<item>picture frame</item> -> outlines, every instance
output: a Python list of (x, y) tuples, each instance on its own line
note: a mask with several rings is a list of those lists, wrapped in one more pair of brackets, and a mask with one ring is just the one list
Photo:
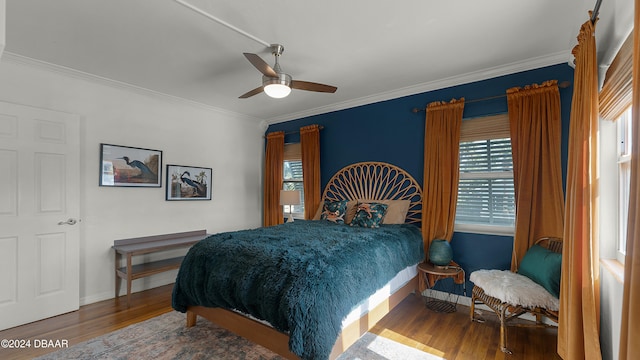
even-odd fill
[(101, 143), (100, 146), (100, 168), (99, 185), (109, 187), (162, 187), (162, 150), (157, 150)]
[(167, 165), (166, 172), (166, 200), (171, 201), (186, 200), (184, 201), (203, 200), (211, 200), (212, 196), (212, 169), (203, 167), (178, 165)]

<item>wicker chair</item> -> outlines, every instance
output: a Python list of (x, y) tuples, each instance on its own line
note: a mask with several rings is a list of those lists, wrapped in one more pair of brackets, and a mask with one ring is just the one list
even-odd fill
[[(519, 326), (525, 326), (546, 327), (553, 326), (543, 322), (543, 316), (557, 323), (558, 321), (558, 311), (549, 309), (542, 306), (528, 305), (527, 306), (509, 301), (510, 297), (506, 296), (499, 298), (486, 294), (484, 289), (474, 283), (474, 287), (472, 291), (470, 314), (471, 321), (484, 322), (476, 317), (475, 304), (484, 304), (495, 312), (500, 321), (500, 347), (501, 351), (508, 354), (513, 354), (507, 347), (507, 339), (506, 326), (509, 321), (518, 317), (523, 314), (528, 313), (533, 315), (537, 318), (535, 324), (529, 325), (520, 324)], [(548, 238), (540, 238), (536, 243), (556, 253), (562, 253), (562, 239)], [(532, 281), (522, 275), (509, 272), (511, 277), (522, 277), (516, 279), (524, 281)], [(540, 287), (542, 291), (547, 292), (545, 295), (552, 296), (544, 288)], [(501, 270), (487, 270), (490, 272), (504, 272)], [(505, 289), (507, 292), (511, 289)]]

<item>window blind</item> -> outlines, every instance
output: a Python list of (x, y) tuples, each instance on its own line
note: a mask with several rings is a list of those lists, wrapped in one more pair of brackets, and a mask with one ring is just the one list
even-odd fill
[(508, 113), (471, 119), (463, 119), (461, 129), (460, 142), (467, 142), (471, 141), (493, 139), (510, 138), (510, 133)]
[(633, 58), (633, 36), (629, 35), (618, 52), (606, 73), (604, 83), (599, 95), (599, 107), (600, 117), (612, 121), (620, 117), (623, 113), (632, 104), (632, 80)]
[(284, 159), (285, 161), (289, 160), (294, 161), (292, 160), (297, 160), (301, 161), (302, 160), (301, 151), (301, 144), (299, 143), (290, 143), (284, 145)]

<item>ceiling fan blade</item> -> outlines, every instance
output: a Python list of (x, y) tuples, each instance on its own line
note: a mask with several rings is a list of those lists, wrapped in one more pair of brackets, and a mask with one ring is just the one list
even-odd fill
[(247, 98), (248, 98), (255, 95), (260, 93), (263, 92), (263, 86), (260, 86), (238, 97), (242, 99)]
[(278, 77), (277, 73), (261, 58), (257, 55), (252, 53), (243, 53), (250, 63), (255, 67), (263, 74), (268, 77)]
[(292, 80), (291, 87), (295, 89), (311, 91), (318, 92), (335, 93), (338, 87), (318, 83), (305, 81)]

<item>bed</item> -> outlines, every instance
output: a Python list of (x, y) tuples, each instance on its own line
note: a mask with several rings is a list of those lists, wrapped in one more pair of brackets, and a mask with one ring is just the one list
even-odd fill
[(424, 259), (423, 243), (419, 227), (422, 195), (421, 188), (407, 172), (390, 164), (378, 162), (352, 164), (342, 169), (331, 178), (323, 193), (323, 205), (343, 205), (341, 210), (348, 222), (361, 223), (366, 211), (382, 208), (388, 210), (402, 203), (402, 221), (397, 220), (397, 211), (389, 211), (378, 228), (370, 228), (329, 221), (333, 213), (325, 206), (318, 209), (319, 220), (304, 220), (270, 227), (215, 234), (193, 246), (182, 263), (173, 291), (172, 304), (175, 309), (187, 313), (187, 326), (194, 326), (198, 315), (290, 359), (333, 359), (345, 350), (403, 299), (417, 288), (416, 265)]

